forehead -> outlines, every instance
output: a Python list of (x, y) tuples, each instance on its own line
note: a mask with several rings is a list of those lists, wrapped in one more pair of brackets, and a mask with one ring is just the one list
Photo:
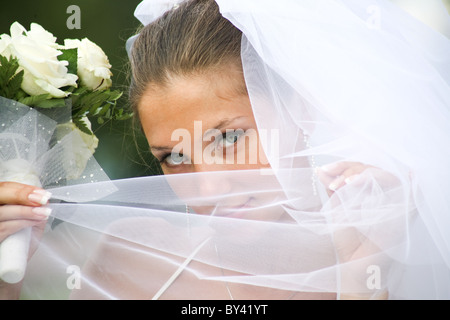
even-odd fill
[(198, 75), (200, 76), (173, 79), (169, 86), (163, 88), (155, 87), (149, 87), (143, 96), (139, 104), (139, 114), (143, 128), (150, 145), (159, 145), (167, 142), (174, 130), (182, 128), (193, 131), (195, 121), (201, 121), (204, 130), (212, 128), (225, 119), (240, 116), (252, 116), (251, 106), (247, 95), (236, 90), (236, 82), (228, 77)]

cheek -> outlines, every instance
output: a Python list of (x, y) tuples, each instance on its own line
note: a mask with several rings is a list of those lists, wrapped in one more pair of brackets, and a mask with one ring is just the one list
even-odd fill
[(260, 164), (264, 165), (264, 167), (270, 167), (269, 161), (267, 157), (260, 139), (258, 139), (258, 154), (259, 158), (258, 159)]
[(257, 144), (254, 145), (256, 146), (250, 146), (249, 154), (250, 153), (256, 153), (258, 156), (258, 163), (262, 166), (260, 167), (265, 167), (269, 168), (270, 166), (268, 158), (266, 155), (263, 145), (260, 135), (257, 132), (255, 135), (255, 139), (257, 140)]
[(264, 151), (262, 143), (256, 130), (252, 130), (239, 140), (236, 146), (235, 159), (235, 164), (239, 165), (243, 168), (250, 169), (267, 168), (271, 167)]

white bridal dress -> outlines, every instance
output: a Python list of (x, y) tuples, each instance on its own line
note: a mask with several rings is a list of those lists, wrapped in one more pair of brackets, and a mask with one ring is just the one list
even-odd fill
[[(103, 176), (91, 183), (101, 171), (92, 166), (79, 179), (87, 182), (59, 187), (52, 185), (52, 220), (28, 266), (23, 287), (23, 298), (46, 299), (339, 299), (348, 297), (402, 299), (450, 299), (450, 40), (388, 1), (382, 0), (217, 0), (221, 13), (243, 32), (242, 58), (246, 82), (259, 131), (265, 134), (264, 149), (273, 168), (268, 170), (214, 172), (147, 177), (110, 181)], [(326, 183), (318, 176), (317, 167), (346, 161), (359, 162), (373, 166), (329, 196)], [(147, 6), (152, 1), (144, 1), (135, 14), (145, 23)]]

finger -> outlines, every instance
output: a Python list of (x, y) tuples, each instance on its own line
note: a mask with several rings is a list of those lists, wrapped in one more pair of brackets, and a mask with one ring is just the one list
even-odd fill
[(335, 177), (342, 175), (343, 172), (350, 167), (361, 164), (357, 162), (344, 161), (340, 161), (342, 162), (336, 162), (325, 165), (320, 167), (320, 170), (325, 174)]
[(360, 173), (366, 169), (373, 167), (364, 163), (347, 161), (341, 161), (343, 162), (338, 162), (325, 165), (320, 168), (321, 171), (330, 176), (339, 176), (344, 175), (348, 177), (355, 174)]
[(29, 258), (31, 258), (34, 253), (39, 245), (41, 239), (48, 221), (43, 221), (33, 226), (31, 242), (30, 245)]
[(359, 163), (346, 169), (342, 174), (346, 179), (345, 180), (346, 183), (351, 181), (361, 174), (366, 170), (373, 167), (363, 164), (362, 164)]
[(367, 169), (373, 167), (371, 166), (357, 162), (340, 162), (327, 165), (320, 168), (320, 172), (322, 173), (322, 177), (328, 176), (328, 180), (332, 179), (331, 183), (329, 180), (329, 187), (331, 190), (335, 190), (340, 187), (347, 183), (349, 183), (356, 179), (357, 177)]
[(346, 177), (342, 175), (343, 176), (339, 176), (335, 179), (328, 185), (328, 189), (332, 191), (336, 191), (337, 190), (345, 184)]
[(335, 176), (332, 176), (325, 172), (321, 170), (317, 170), (316, 172), (319, 179), (322, 184), (328, 188), (330, 185), (336, 178)]
[(47, 204), (52, 194), (40, 188), (32, 186), (14, 182), (0, 182), (0, 204), (22, 205), (31, 206), (39, 206)]
[(349, 184), (353, 182), (359, 178), (364, 171), (365, 170), (369, 168), (364, 166), (362, 167), (348, 169), (343, 172), (343, 174), (332, 180), (328, 187), (331, 191), (335, 191), (347, 184)]
[(44, 224), (46, 224), (46, 221), (28, 220), (11, 220), (0, 223), (0, 243), (4, 241), (5, 239), (11, 235), (16, 233), (21, 230), (30, 227), (32, 227)]
[(34, 207), (15, 205), (4, 205), (0, 207), (0, 223), (11, 220), (36, 220), (40, 221), (44, 220), (48, 220), (49, 217), (52, 211), (50, 208), (44, 207)]
[[(345, 180), (345, 184), (352, 184), (359, 185), (364, 182), (367, 182), (367, 179), (361, 179), (360, 179), (366, 171), (364, 170), (370, 169), (374, 169), (370, 173), (370, 178), (378, 184), (378, 186), (382, 188), (391, 187), (391, 188), (399, 185), (400, 181), (397, 177), (386, 171), (378, 169), (374, 167), (366, 167), (362, 172), (354, 171), (350, 171), (346, 173), (347, 178)], [(368, 178), (369, 176), (365, 176)]]

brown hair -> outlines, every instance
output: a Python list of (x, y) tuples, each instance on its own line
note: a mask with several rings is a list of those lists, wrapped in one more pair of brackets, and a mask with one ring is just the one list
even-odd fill
[(131, 50), (131, 63), (132, 75), (129, 94), (131, 106), (137, 111), (137, 107), (144, 93), (150, 85), (162, 87), (169, 85), (172, 77), (198, 74), (215, 68), (219, 69), (231, 63), (237, 66), (242, 70), (240, 55), (242, 32), (220, 14), (218, 6), (214, 0), (189, 0), (184, 2), (177, 8), (167, 12), (160, 18), (142, 29)]

